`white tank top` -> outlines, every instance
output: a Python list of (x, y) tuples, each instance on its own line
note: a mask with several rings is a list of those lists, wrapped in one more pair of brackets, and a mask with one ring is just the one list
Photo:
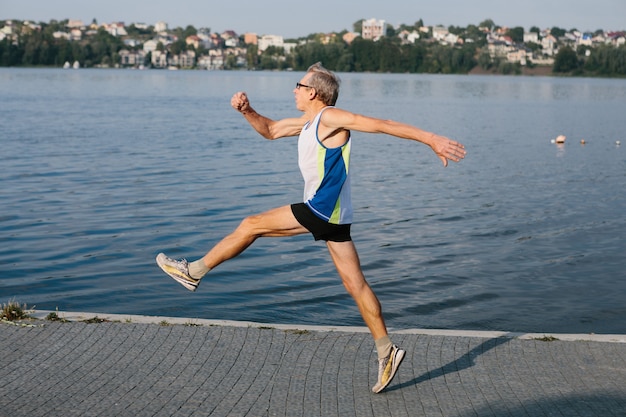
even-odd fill
[(304, 191), (304, 202), (317, 216), (332, 224), (351, 224), (353, 220), (353, 212), (351, 200), (351, 192), (349, 170), (351, 143), (350, 136), (343, 146), (335, 148), (327, 148), (319, 141), (318, 130), (321, 115), (328, 107), (321, 110), (312, 121), (305, 124), (299, 136), (298, 143), (298, 159), (299, 167), (305, 182)]

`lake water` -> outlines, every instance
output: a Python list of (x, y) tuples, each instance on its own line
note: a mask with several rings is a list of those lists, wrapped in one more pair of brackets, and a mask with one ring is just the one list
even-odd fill
[[(302, 182), (296, 163), (296, 139), (265, 141), (228, 105), (233, 92), (245, 90), (258, 112), (274, 118), (297, 116), (291, 91), (302, 73), (19, 69), (0, 70), (0, 302), (15, 300), (42, 309), (329, 325), (363, 325), (357, 309), (341, 285), (324, 245), (305, 235), (286, 239), (260, 239), (245, 254), (209, 273), (196, 293), (188, 292), (160, 271), (153, 260), (158, 252), (194, 260), (235, 227), (244, 216), (301, 200)], [(535, 332), (626, 333), (626, 80), (528, 77), (340, 74), (343, 82), (339, 106), (360, 113), (412, 123), (462, 141), (469, 151), (465, 161), (445, 168), (426, 146), (385, 136), (353, 133), (353, 196), (356, 220), (352, 231), (367, 278), (380, 298), (389, 328), (438, 328)], [(568, 136), (565, 145), (550, 143), (560, 133)]]

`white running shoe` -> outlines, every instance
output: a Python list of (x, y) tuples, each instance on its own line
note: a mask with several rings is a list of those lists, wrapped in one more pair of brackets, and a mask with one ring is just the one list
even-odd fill
[(189, 275), (188, 262), (184, 259), (180, 260), (175, 260), (168, 257), (164, 253), (159, 253), (156, 258), (156, 261), (159, 267), (167, 274), (186, 288), (192, 292), (196, 290), (201, 280), (193, 278)]
[(406, 352), (395, 345), (393, 345), (389, 356), (378, 360), (379, 363), (378, 380), (372, 389), (373, 393), (379, 393), (387, 387), (396, 374), (398, 368), (404, 357)]

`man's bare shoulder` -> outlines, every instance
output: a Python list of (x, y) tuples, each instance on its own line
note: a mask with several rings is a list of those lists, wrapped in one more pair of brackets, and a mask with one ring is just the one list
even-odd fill
[(332, 107), (323, 112), (321, 119), (321, 123), (327, 127), (336, 129), (341, 128), (349, 130), (353, 130), (369, 132), (376, 129), (381, 120), (345, 110), (340, 108)]

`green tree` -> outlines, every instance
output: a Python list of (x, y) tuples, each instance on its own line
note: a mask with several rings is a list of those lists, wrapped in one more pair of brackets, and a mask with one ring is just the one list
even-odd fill
[(507, 35), (512, 38), (513, 42), (518, 43), (523, 43), (524, 33), (524, 28), (522, 27), (515, 27), (513, 28), (512, 28), (507, 31)]
[(558, 73), (567, 73), (575, 71), (579, 68), (579, 64), (578, 57), (575, 51), (571, 47), (567, 46), (561, 48), (556, 55), (554, 64), (553, 68), (553, 72)]
[(401, 55), (399, 42), (397, 40), (398, 38), (383, 37), (380, 41), (376, 42), (376, 46), (379, 51), (378, 55), (380, 60), (378, 64), (377, 71), (384, 72), (398, 72), (401, 64)]
[(187, 45), (184, 39), (180, 39), (176, 41), (169, 45), (169, 51), (174, 55), (178, 55), (183, 52), (187, 50)]
[(593, 49), (584, 63), (584, 70), (593, 75), (610, 76), (626, 76), (626, 46), (624, 45), (617, 48), (610, 45), (603, 45)]
[(550, 31), (550, 32), (554, 37), (558, 38), (564, 36), (566, 32), (566, 30), (561, 28), (555, 27), (553, 27)]
[(378, 49), (373, 41), (364, 39), (359, 37), (352, 42), (350, 46), (350, 50), (354, 58), (354, 70), (357, 72), (374, 72), (378, 71), (378, 63), (380, 62)]
[(482, 69), (487, 70), (491, 68), (492, 66), (492, 60), (490, 54), (486, 51), (482, 51), (479, 56), (478, 60), (478, 64)]
[(493, 30), (496, 26), (493, 20), (491, 19), (486, 19), (479, 24), (479, 27), (485, 27), (491, 30)]
[(259, 64), (258, 45), (254, 44), (250, 44), (247, 46), (246, 55), (246, 65), (248, 69), (255, 69), (257, 68)]

